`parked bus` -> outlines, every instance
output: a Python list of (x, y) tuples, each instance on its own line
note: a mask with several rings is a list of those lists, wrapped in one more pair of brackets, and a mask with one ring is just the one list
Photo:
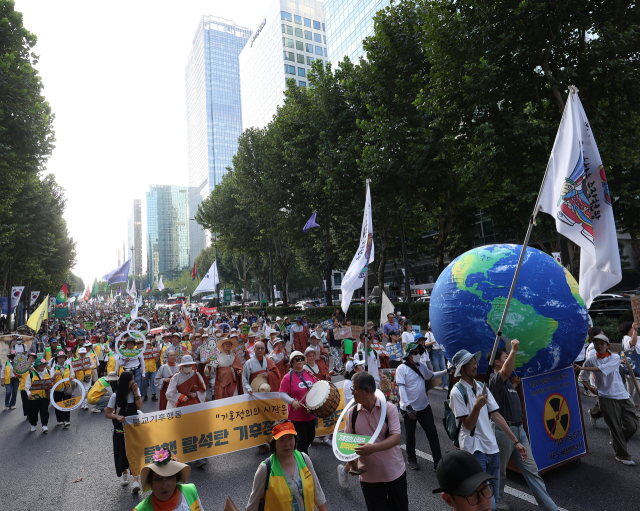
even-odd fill
[(180, 295), (173, 297), (169, 297), (167, 300), (167, 305), (171, 306), (185, 303), (185, 305), (187, 301), (187, 297), (184, 295)]

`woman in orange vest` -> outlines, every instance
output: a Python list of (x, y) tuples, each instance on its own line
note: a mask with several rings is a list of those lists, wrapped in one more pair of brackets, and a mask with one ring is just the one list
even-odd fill
[(314, 511), (314, 505), (321, 511), (328, 511), (326, 499), (311, 461), (307, 454), (301, 453), (296, 450), (297, 434), (293, 423), (287, 419), (283, 419), (273, 424), (272, 429), (273, 438), (269, 444), (273, 454), (259, 465), (254, 478), (253, 487), (247, 507), (247, 511), (258, 511), (261, 507), (261, 501), (264, 501), (264, 511), (289, 511), (294, 508), (294, 500), (298, 511)]

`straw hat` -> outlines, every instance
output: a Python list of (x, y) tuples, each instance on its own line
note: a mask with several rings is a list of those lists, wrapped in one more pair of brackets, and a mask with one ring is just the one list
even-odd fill
[(181, 483), (185, 483), (189, 476), (191, 469), (188, 465), (178, 462), (168, 451), (161, 449), (154, 454), (154, 461), (141, 469), (140, 479), (144, 492), (151, 490), (151, 481), (149, 477), (152, 472), (161, 477), (169, 477), (178, 474), (177, 482)]
[(236, 335), (236, 337), (222, 339), (218, 341), (218, 346), (222, 352), (223, 346), (223, 344), (227, 343), (231, 343), (232, 345), (230, 352), (234, 350), (238, 347), (239, 343)]
[(271, 390), (268, 377), (265, 373), (261, 373), (251, 382), (252, 392), (270, 392)]
[(106, 376), (103, 378), (107, 381), (117, 381), (119, 378), (116, 372), (114, 371), (110, 371), (107, 376)]
[(290, 364), (293, 364), (293, 359), (296, 357), (300, 356), (306, 359), (306, 357), (302, 352), (295, 350), (297, 351), (293, 351), (290, 355), (290, 361), (289, 359)]
[(390, 392), (392, 389), (392, 383), (387, 379), (381, 379), (379, 385), (379, 389), (384, 393)]

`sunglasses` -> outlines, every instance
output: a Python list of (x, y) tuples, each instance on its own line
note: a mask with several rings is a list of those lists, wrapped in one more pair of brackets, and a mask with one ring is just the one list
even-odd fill
[(292, 360), (295, 362), (301, 362), (305, 361), (305, 358), (301, 357), (296, 357)]

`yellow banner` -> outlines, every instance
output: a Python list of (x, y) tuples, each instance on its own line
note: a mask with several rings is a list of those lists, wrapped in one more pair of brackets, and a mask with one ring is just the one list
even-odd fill
[[(271, 440), (271, 427), (274, 422), (287, 417), (287, 406), (277, 392), (239, 396), (168, 410), (127, 417), (124, 426), (127, 457), (133, 474), (138, 475), (143, 467), (151, 462), (155, 451), (164, 448), (176, 454), (179, 461), (183, 463), (203, 458), (215, 456), (258, 446)], [(316, 436), (331, 434), (344, 407), (343, 381), (335, 384), (340, 394), (340, 406), (329, 418), (316, 418)], [(344, 428), (344, 422), (340, 429)]]

